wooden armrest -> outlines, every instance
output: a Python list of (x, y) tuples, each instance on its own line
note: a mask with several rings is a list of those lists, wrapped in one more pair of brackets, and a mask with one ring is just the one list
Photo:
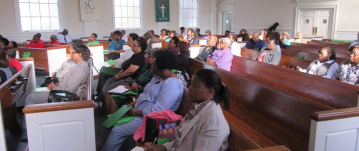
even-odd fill
[(28, 105), (23, 109), (23, 113), (25, 114), (34, 113), (44, 112), (57, 111), (74, 109), (89, 108), (93, 108), (94, 106), (94, 102), (91, 100), (87, 100), (85, 101), (72, 101), (68, 102), (52, 103), (36, 104), (32, 105)]
[(323, 121), (339, 119), (343, 118), (347, 118), (352, 117), (359, 116), (359, 107), (354, 107), (356, 108), (337, 109), (333, 110), (323, 111), (315, 112), (311, 114), (311, 118), (316, 121)]
[(16, 58), (16, 60), (21, 61), (34, 61), (34, 59), (32, 58)]
[(276, 146), (264, 148), (249, 150), (246, 151), (290, 151), (290, 148), (289, 150), (286, 146), (282, 145), (279, 145), (281, 146)]

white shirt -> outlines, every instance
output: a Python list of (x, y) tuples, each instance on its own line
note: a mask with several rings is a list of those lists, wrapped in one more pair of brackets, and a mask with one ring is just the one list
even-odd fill
[[(322, 77), (333, 79), (336, 72), (339, 67), (340, 66), (336, 63), (335, 63), (333, 64), (332, 64), (328, 70), (326, 75)], [(317, 68), (321, 65), (325, 63), (331, 64), (330, 63), (334, 62), (334, 60), (329, 60), (329, 61), (321, 63), (322, 62), (316, 61), (316, 62), (314, 66), (312, 66), (312, 69), (308, 71), (308, 74), (313, 74), (311, 75), (315, 74), (312, 72), (316, 70), (316, 68)], [(307, 72), (307, 70), (302, 69), (298, 70), (302, 72)]]
[(236, 56), (241, 56), (241, 49), (240, 45), (236, 42), (234, 41), (231, 45), (232, 54)]
[(121, 68), (122, 63), (130, 58), (131, 58), (131, 57), (134, 53), (130, 47), (129, 49), (128, 49), (123, 53), (121, 53), (121, 57), (113, 61), (117, 62), (116, 63), (115, 68)]
[(128, 37), (129, 36), (125, 35), (120, 39), (123, 39), (126, 43), (128, 41)]
[(73, 41), (71, 40), (77, 39), (71, 36), (72, 35), (67, 35), (65, 36), (61, 34), (58, 34), (57, 36), (57, 40), (61, 43), (69, 43)]

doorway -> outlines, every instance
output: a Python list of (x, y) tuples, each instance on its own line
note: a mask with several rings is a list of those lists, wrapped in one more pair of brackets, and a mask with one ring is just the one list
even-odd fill
[(222, 30), (223, 28), (222, 34), (225, 34), (225, 31), (231, 31), (232, 25), (232, 13), (230, 12), (223, 12), (223, 16), (222, 25), (223, 23), (222, 28), (223, 26)]
[(318, 37), (326, 39), (328, 38), (332, 38), (333, 23), (333, 19), (334, 9), (328, 8), (324, 8), (320, 9), (301, 9), (300, 12), (299, 21), (298, 19), (299, 26), (298, 31), (302, 32), (303, 36), (306, 37), (314, 37), (312, 38)]

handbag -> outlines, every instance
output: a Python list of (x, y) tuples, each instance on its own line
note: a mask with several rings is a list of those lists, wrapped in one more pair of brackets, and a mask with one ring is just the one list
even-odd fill
[(49, 94), (48, 101), (48, 103), (62, 102), (75, 101), (79, 99), (77, 95), (75, 93), (67, 92), (69, 91), (59, 90), (51, 90)]
[(145, 141), (146, 142), (153, 142), (156, 138), (157, 136), (157, 144), (161, 145), (167, 142), (169, 142), (176, 139), (176, 131), (181, 121), (182, 120), (172, 121), (168, 121), (165, 119), (157, 119), (147, 118), (146, 121)]

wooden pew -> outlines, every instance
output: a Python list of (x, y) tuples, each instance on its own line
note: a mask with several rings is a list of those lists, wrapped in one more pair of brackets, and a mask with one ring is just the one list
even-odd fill
[(352, 85), (335, 80), (325, 78), (304, 73), (286, 68), (281, 67), (255, 61), (239, 57), (236, 57), (232, 63), (231, 72), (244, 77), (250, 79), (269, 85), (273, 86), (277, 88), (288, 92), (334, 108), (341, 108), (356, 107), (358, 104), (358, 96), (357, 92), (359, 88), (358, 86)]
[(204, 68), (214, 70), (221, 76), (222, 80), (227, 87), (230, 93), (230, 110), (224, 112), (226, 118), (231, 128), (231, 132), (229, 139), (230, 150), (243, 150), (270, 147), (280, 145), (284, 145), (295, 151), (298, 150), (300, 151), (308, 149), (310, 129), (310, 114), (317, 111), (324, 111), (333, 109), (333, 108), (323, 104), (318, 103), (303, 97), (290, 93), (269, 85), (251, 80), (240, 75), (231, 73), (221, 69), (207, 65), (194, 59), (190, 59), (189, 64), (189, 74), (192, 75), (197, 71)]
[(30, 151), (45, 150), (57, 151), (74, 150), (87, 150), (92, 151), (96, 150), (95, 141), (94, 107), (93, 101), (70, 101), (72, 102), (52, 103), (47, 103), (43, 104), (31, 105), (26, 106), (23, 110), (26, 118), (28, 143)]
[(311, 127), (310, 138), (309, 151), (328, 150), (357, 150), (358, 146), (358, 139), (357, 135), (359, 126), (359, 108), (355, 108), (339, 109), (335, 110), (316, 112), (311, 114)]
[[(282, 53), (283, 55), (292, 56), (303, 56), (305, 60), (312, 61), (318, 59), (318, 52), (321, 47), (323, 47), (324, 46), (317, 45), (313, 45), (303, 44), (305, 45), (297, 46), (287, 46), (287, 48), (286, 49), (282, 49)], [(338, 52), (336, 49), (336, 61), (339, 65), (342, 61), (349, 59), (348, 57), (348, 53), (346, 52)]]
[(34, 58), (35, 68), (45, 70), (47, 73), (48, 71), (50, 76), (52, 75), (50, 74), (54, 72), (59, 68), (60, 68), (63, 62), (67, 59), (66, 56), (66, 48), (54, 47), (51, 47), (47, 48), (19, 48), (19, 53), (20, 57), (23, 57), (24, 52), (30, 52), (30, 57)]
[[(26, 90), (27, 86), (27, 80), (29, 76), (31, 65), (28, 65), (18, 72), (5, 82), (4, 83), (0, 85), (0, 97), (3, 114), (4, 126), (7, 129), (13, 134), (17, 134), (21, 133), (21, 128), (16, 118), (16, 103), (24, 94)], [(10, 88), (18, 81), (20, 77), (24, 78), (25, 79), (23, 85), (20, 87), (14, 90)]]
[[(44, 148), (47, 150), (57, 151), (68, 150), (96, 150), (95, 142), (94, 105), (92, 98), (92, 69), (92, 65), (90, 64), (85, 88), (80, 97), (80, 101), (75, 101), (56, 103), (48, 103), (31, 105), (27, 105), (23, 110), (26, 118), (27, 128), (27, 133), (29, 145), (29, 150), (40, 150)], [(91, 60), (87, 61), (91, 63)]]
[(17, 107), (21, 107), (25, 105), (25, 100), (28, 94), (32, 93), (36, 87), (36, 80), (34, 64), (34, 59), (32, 58), (17, 58), (17, 60), (21, 63), (23, 67), (25, 67), (31, 64), (30, 71), (27, 83), (26, 90), (23, 95), (16, 103)]

